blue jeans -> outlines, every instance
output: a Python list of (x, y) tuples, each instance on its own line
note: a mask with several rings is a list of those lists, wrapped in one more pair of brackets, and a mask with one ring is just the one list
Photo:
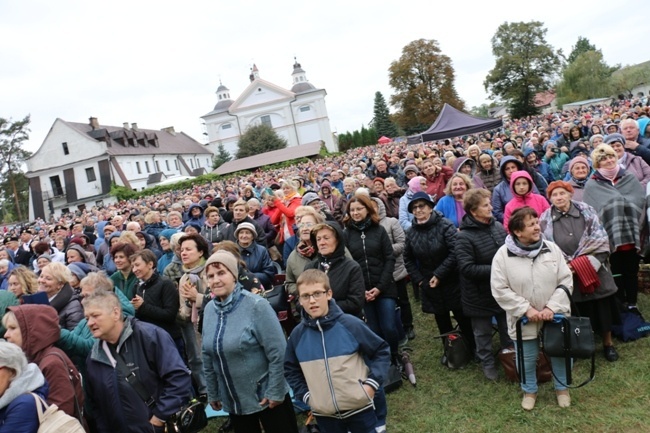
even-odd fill
[(374, 433), (375, 431), (376, 418), (375, 411), (371, 408), (369, 409), (345, 419), (339, 419), (327, 417), (316, 416), (317, 423), (320, 430), (324, 433)]
[(376, 392), (374, 396), (373, 401), (375, 408), (374, 412), (376, 416), (376, 427), (381, 427), (386, 425), (387, 411), (387, 404), (386, 395), (384, 391), (383, 386), (381, 386)]
[[(539, 339), (525, 340), (522, 342), (523, 348), (524, 367), (525, 371), (526, 383), (521, 385), (522, 390), (526, 393), (535, 394), (538, 390), (536, 372), (536, 366), (539, 349)], [(560, 381), (565, 384), (567, 383), (565, 358), (555, 357), (550, 357), (553, 372), (557, 379), (554, 377), (555, 391), (562, 391), (567, 389), (565, 385), (560, 384)], [(517, 343), (515, 340), (515, 350), (517, 347)]]
[(380, 297), (373, 301), (365, 304), (364, 311), (366, 317), (367, 323), (371, 330), (381, 337), (389, 344), (392, 355), (396, 355), (398, 350), (399, 337), (395, 321), (396, 317), (395, 311), (396, 305), (396, 301), (394, 298)]

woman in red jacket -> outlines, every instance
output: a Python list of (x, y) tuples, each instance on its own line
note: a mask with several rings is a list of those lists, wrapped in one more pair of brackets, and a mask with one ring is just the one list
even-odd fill
[[(274, 201), (274, 205), (281, 213), (280, 227), (279, 231), (281, 240), (282, 242), (294, 235), (295, 215), (295, 211), (297, 207), (301, 206), (301, 197), (298, 192), (299, 184), (295, 181), (283, 181), (281, 185), (281, 190), (277, 190), (275, 193), (276, 197)], [(275, 224), (275, 220), (271, 222)]]

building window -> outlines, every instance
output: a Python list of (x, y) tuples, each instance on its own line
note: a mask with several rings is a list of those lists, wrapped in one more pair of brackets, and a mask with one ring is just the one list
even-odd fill
[(136, 161), (136, 165), (137, 173), (139, 174), (143, 173), (141, 171), (140, 163)]
[(299, 109), (300, 112), (306, 112), (310, 111), (310, 107), (308, 106), (301, 106)]
[(160, 172), (160, 170), (159, 161), (155, 161), (156, 172)]
[(193, 161), (191, 158), (189, 161), (192, 169), (194, 169), (194, 166)]
[(50, 177), (51, 186), (52, 188), (52, 192), (54, 197), (62, 196), (64, 194), (60, 179), (58, 175)]
[(69, 151), (67, 142), (63, 142), (62, 145), (64, 155), (69, 155)]
[(96, 181), (96, 177), (95, 172), (93, 167), (89, 167), (91, 168), (86, 168), (85, 170), (88, 182), (92, 182)]
[(148, 173), (150, 173), (150, 169), (149, 162), (147, 161), (145, 161), (145, 166), (147, 174)]
[(230, 129), (232, 128), (232, 124), (228, 123), (221, 126), (222, 131), (223, 130)]
[(166, 168), (167, 171), (170, 171), (169, 161), (167, 160), (165, 160)]
[(175, 168), (178, 172), (179, 168), (179, 165), (177, 160), (174, 160), (175, 166)]
[(265, 115), (260, 117), (261, 124), (266, 125), (272, 127), (272, 123), (271, 120), (270, 115)]
[(209, 158), (206, 158), (206, 167), (209, 167), (210, 165), (210, 163)]

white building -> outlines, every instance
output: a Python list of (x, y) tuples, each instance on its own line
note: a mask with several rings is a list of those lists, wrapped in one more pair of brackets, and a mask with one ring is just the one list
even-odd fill
[(26, 161), (30, 192), (29, 215), (30, 220), (40, 217), (46, 219), (51, 216), (115, 202), (116, 198), (110, 195), (111, 183), (138, 191), (174, 177), (189, 176), (193, 177), (211, 171), (213, 154), (206, 147), (182, 132), (178, 133), (171, 127), (160, 130), (141, 129), (134, 123), (124, 123), (122, 127), (100, 125), (96, 117), (91, 117), (88, 123), (77, 123), (56, 119), (40, 148)]
[(325, 102), (326, 91), (315, 87), (307, 80), (306, 73), (296, 61), (293, 68), (291, 90), (284, 89), (259, 77), (259, 69), (254, 64), (250, 78), (250, 84), (235, 101), (231, 98), (229, 89), (223, 85), (218, 86), (217, 92), (218, 102), (212, 111), (203, 116), (209, 140), (208, 146), (213, 153), (217, 154), (219, 144), (223, 144), (224, 148), (232, 155), (236, 155), (239, 138), (249, 126), (264, 123), (272, 126), (278, 135), (286, 139), (289, 147), (322, 141), (330, 152), (338, 151), (330, 128), (329, 119)]

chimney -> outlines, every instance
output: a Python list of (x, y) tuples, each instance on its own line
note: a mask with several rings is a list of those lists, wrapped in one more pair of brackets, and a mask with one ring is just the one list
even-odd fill
[(137, 123), (131, 123), (131, 129), (135, 131), (138, 131), (138, 127)]
[(90, 117), (89, 119), (89, 123), (93, 130), (98, 129), (99, 127), (98, 119), (95, 117)]
[(171, 127), (166, 127), (161, 129), (161, 130), (170, 134), (174, 136), (176, 135), (176, 134), (175, 130), (173, 126), (169, 126)]
[(129, 122), (123, 122), (123, 128), (128, 130), (129, 128)]

